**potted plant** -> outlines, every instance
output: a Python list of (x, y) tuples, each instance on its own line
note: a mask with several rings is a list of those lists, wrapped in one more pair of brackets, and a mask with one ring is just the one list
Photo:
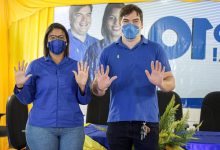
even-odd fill
[(189, 113), (187, 110), (187, 113), (183, 116), (181, 120), (179, 120), (175, 121), (175, 115), (177, 108), (178, 110), (179, 105), (174, 106), (175, 102), (175, 96), (173, 96), (163, 115), (161, 117), (159, 124), (159, 148), (162, 150), (183, 150), (182, 146), (186, 145), (188, 141), (194, 139), (198, 139), (193, 137), (193, 134), (194, 136), (196, 130), (198, 129), (201, 124), (199, 125), (194, 129), (186, 129), (187, 121), (189, 117)]

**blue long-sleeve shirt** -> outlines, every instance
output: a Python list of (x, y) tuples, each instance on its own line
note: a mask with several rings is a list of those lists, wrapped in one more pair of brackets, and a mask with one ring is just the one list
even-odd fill
[(75, 127), (83, 125), (83, 115), (80, 109), (79, 104), (88, 104), (90, 100), (90, 89), (87, 83), (83, 96), (81, 93), (78, 85), (76, 82), (74, 75), (72, 71), (75, 70), (77, 71), (77, 62), (71, 59), (72, 58), (65, 57), (58, 65), (54, 63), (50, 57), (43, 57), (33, 61), (29, 66), (27, 70), (26, 74), (32, 74), (28, 81), (24, 84), (23, 89), (19, 92), (15, 86), (14, 92), (17, 97), (21, 103), (26, 104), (33, 102), (33, 106), (29, 114), (28, 123), (32, 125), (43, 127)]

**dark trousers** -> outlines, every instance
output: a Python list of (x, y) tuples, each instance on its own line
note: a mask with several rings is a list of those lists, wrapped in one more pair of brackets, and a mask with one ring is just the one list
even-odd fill
[(146, 137), (142, 140), (141, 141), (141, 136), (140, 131), (141, 133), (141, 127), (143, 124), (143, 122), (137, 121), (128, 121), (130, 122), (125, 121), (127, 122), (122, 122), (108, 123), (107, 136), (107, 138), (109, 146), (109, 150), (131, 150), (132, 146), (134, 145), (135, 150), (158, 150), (159, 130), (159, 124), (157, 123), (146, 123), (147, 126), (150, 127), (150, 133), (148, 133)]

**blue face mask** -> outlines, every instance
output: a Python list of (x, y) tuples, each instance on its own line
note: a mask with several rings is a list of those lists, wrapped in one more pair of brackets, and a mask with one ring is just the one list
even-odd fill
[(48, 47), (51, 52), (58, 55), (59, 54), (61, 54), (66, 48), (66, 42), (62, 40), (56, 39), (57, 40), (53, 40), (49, 42), (48, 43)]
[(126, 39), (132, 40), (135, 39), (139, 32), (139, 30), (138, 26), (135, 25), (131, 23), (129, 23), (127, 24), (122, 26), (122, 31)]

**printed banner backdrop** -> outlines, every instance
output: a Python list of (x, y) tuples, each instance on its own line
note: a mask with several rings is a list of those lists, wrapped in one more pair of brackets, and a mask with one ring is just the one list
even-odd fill
[[(176, 79), (176, 86), (175, 91), (179, 94), (182, 99), (183, 105), (185, 107), (200, 108), (201, 106), (202, 100), (207, 93), (214, 91), (220, 91), (220, 56), (220, 4), (216, 2), (211, 2), (207, 1), (196, 3), (164, 0), (160, 1), (141, 3), (134, 3), (142, 9), (144, 18), (144, 28), (141, 33), (150, 40), (160, 43), (167, 53), (169, 58), (173, 73)], [(104, 12), (107, 4), (101, 4), (99, 5), (93, 5), (93, 8), (91, 16), (91, 26), (88, 27), (88, 34), (93, 37), (99, 40), (103, 39), (101, 31)], [(55, 15), (54, 22), (62, 23), (67, 29), (70, 29), (69, 12), (69, 7), (57, 7), (55, 10)], [(78, 60), (84, 60), (85, 51), (79, 55)], [(112, 28), (112, 30), (118, 30), (117, 26)], [(87, 24), (79, 24), (79, 26), (83, 27)], [(75, 52), (79, 52), (78, 48)], [(89, 46), (84, 49), (88, 49), (90, 45)], [(91, 40), (90, 43), (92, 46)]]

